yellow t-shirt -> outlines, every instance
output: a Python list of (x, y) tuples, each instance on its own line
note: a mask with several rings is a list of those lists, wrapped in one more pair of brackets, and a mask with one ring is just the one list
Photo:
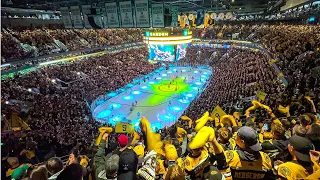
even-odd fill
[(309, 174), (306, 169), (302, 166), (296, 163), (292, 162), (288, 162), (281, 164), (278, 168), (278, 175), (289, 180), (295, 180), (301, 178), (307, 178), (308, 175), (309, 177)]
[(209, 154), (207, 150), (202, 150), (201, 154), (199, 157), (195, 158), (188, 156), (185, 159), (183, 165), (184, 163), (184, 168), (187, 173), (187, 174), (191, 176), (191, 178), (199, 178), (203, 177), (203, 171), (206, 167), (210, 165)]
[(262, 152), (260, 152), (261, 157), (258, 159), (254, 161), (247, 161), (241, 160), (239, 155), (236, 150), (231, 150), (223, 152), (225, 153), (226, 161), (229, 166), (230, 167), (221, 173), (228, 174), (231, 172), (233, 180), (234, 179), (264, 179), (267, 174), (268, 173), (272, 174), (272, 164), (271, 160), (267, 154)]

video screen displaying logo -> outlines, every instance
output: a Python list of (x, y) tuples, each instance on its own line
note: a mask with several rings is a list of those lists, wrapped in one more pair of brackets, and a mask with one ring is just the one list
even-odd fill
[(175, 49), (174, 45), (163, 45), (149, 44), (149, 56), (150, 60), (167, 61), (174, 61), (175, 59)]

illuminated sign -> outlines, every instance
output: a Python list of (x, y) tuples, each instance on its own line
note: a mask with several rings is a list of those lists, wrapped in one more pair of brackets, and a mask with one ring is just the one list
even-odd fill
[(151, 31), (150, 36), (169, 36), (169, 33), (167, 32), (152, 32)]

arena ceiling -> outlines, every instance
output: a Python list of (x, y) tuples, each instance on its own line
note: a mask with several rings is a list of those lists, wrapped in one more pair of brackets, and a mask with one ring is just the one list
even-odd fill
[[(280, 0), (150, 0), (150, 2), (163, 2), (167, 5), (173, 6), (177, 6), (179, 8), (179, 12), (184, 12), (193, 11), (199, 9), (205, 9), (210, 12), (233, 12), (237, 14), (249, 13), (266, 12), (267, 9), (273, 6)], [(2, 0), (2, 5), (9, 4), (6, 2), (13, 2), (9, 3), (11, 7), (24, 8), (40, 9), (47, 10), (59, 10), (59, 7), (64, 6), (81, 5), (85, 4), (102, 5), (107, 2), (113, 2), (116, 0)]]

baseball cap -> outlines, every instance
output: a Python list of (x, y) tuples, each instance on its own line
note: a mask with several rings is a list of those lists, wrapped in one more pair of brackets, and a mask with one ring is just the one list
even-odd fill
[(239, 129), (237, 134), (244, 142), (247, 147), (253, 151), (255, 151), (256, 152), (261, 150), (262, 148), (262, 147), (258, 140), (257, 132), (252, 128), (247, 126), (244, 126)]
[(113, 175), (114, 174), (118, 171), (119, 167), (119, 156), (116, 154), (114, 154), (108, 158), (106, 162), (105, 167), (106, 175), (109, 176)]
[(135, 152), (131, 149), (126, 149), (120, 154), (119, 163), (119, 167), (117, 177), (118, 180), (128, 180), (135, 179), (136, 175), (137, 166), (138, 162), (138, 158)]
[(297, 159), (306, 162), (311, 162), (310, 153), (309, 155), (310, 150), (314, 150), (313, 145), (308, 139), (297, 135), (293, 135), (289, 140), (289, 144), (294, 147), (293, 148), (297, 157)]
[(126, 135), (122, 134), (118, 137), (118, 142), (121, 147), (125, 147), (128, 143), (128, 137)]

